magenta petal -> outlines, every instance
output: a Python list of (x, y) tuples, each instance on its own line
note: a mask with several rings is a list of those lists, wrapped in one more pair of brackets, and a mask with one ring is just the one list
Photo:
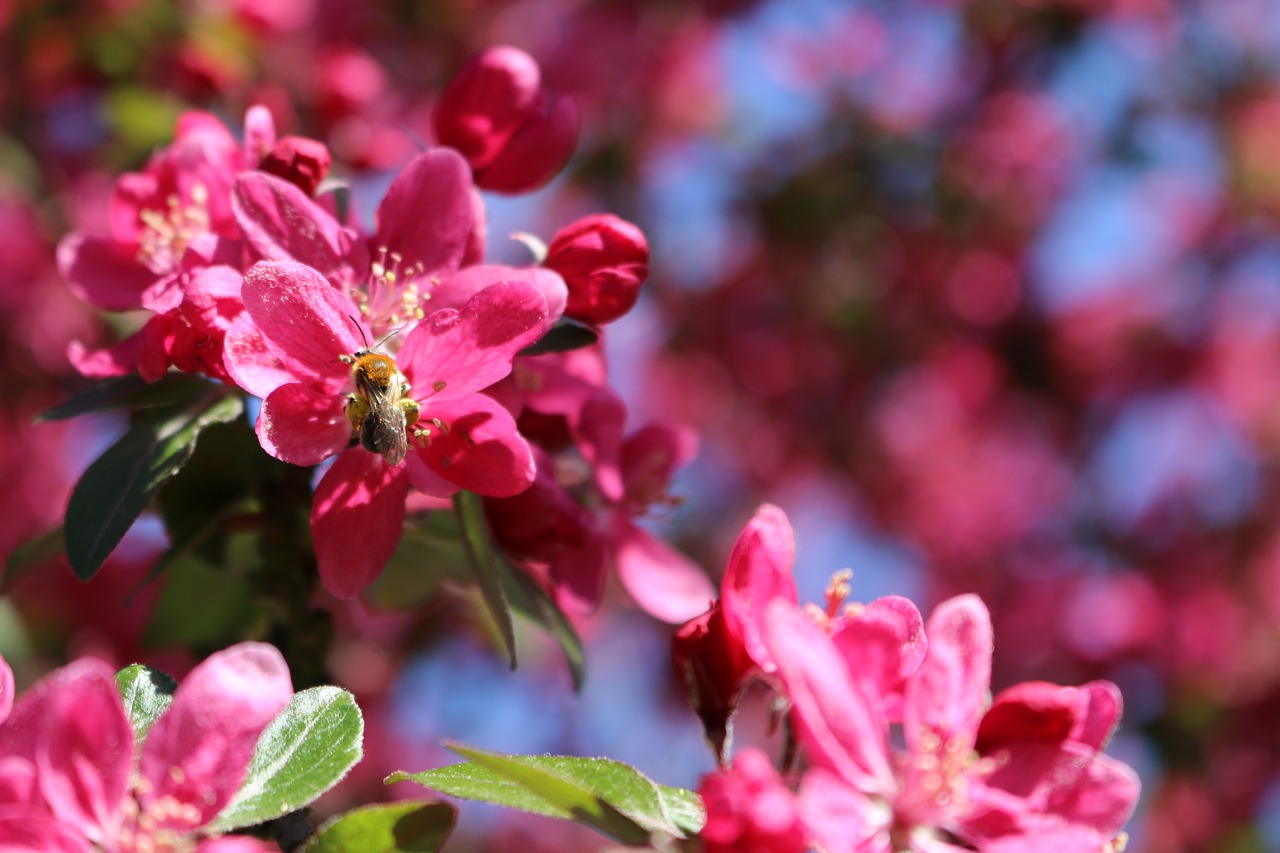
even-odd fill
[(149, 784), (139, 797), (144, 805), (171, 796), (177, 803), (196, 807), (199, 817), (193, 822), (175, 814), (170, 827), (180, 830), (202, 826), (214, 818), (241, 786), (260, 733), (290, 701), (293, 691), (289, 670), (281, 654), (271, 645), (246, 641), (210, 656), (187, 675), (174, 695), (173, 703), (153, 726), (143, 746), (138, 774)]
[(594, 612), (603, 597), (608, 567), (608, 548), (604, 536), (594, 536), (581, 548), (567, 549), (550, 564), (550, 576), (557, 603), (564, 609), (574, 613), (584, 614)]
[(476, 184), (483, 189), (503, 193), (524, 193), (543, 186), (556, 176), (572, 156), (578, 137), (579, 119), (576, 106), (570, 98), (560, 97), (555, 99), (546, 115), (534, 116), (527, 120), (513, 136), (492, 164), (477, 173)]
[(246, 273), (242, 293), (246, 310), (263, 335), (268, 347), (300, 381), (334, 392), (341, 390), (349, 381), (349, 368), (340, 358), (362, 349), (361, 327), (352, 319), (359, 314), (354, 304), (313, 269), (295, 262), (259, 262)]
[[(495, 401), (481, 394), (473, 394), (459, 399), (432, 401), (424, 406), (419, 427), (431, 430), (429, 443), (416, 442), (418, 455), (439, 475), (460, 487), (484, 496), (507, 497), (520, 493), (532, 483), (536, 470), (532, 453), (527, 442), (519, 433), (509, 412)], [(434, 418), (445, 424), (443, 429), (432, 424)]]
[(792, 719), (798, 740), (814, 765), (826, 768), (865, 794), (888, 796), (896, 787), (888, 751), (888, 723), (879, 713), (878, 701), (866, 693), (861, 683), (851, 680), (830, 638), (796, 604), (779, 598), (769, 602), (763, 613), (763, 638), (792, 706)]
[(266, 261), (297, 261), (314, 269), (333, 282), (348, 280), (355, 274), (351, 262), (367, 263), (367, 252), (352, 231), (341, 226), (334, 217), (314, 202), (298, 186), (273, 176), (258, 172), (241, 175), (237, 180), (232, 195), (232, 207), (237, 221), (247, 241)]
[[(797, 802), (802, 822), (810, 834), (810, 840), (820, 845), (819, 849), (832, 853), (862, 853), (887, 851), (887, 821), (890, 816), (880, 804), (851, 787), (833, 774), (818, 766), (805, 774), (797, 795)], [(864, 840), (877, 833), (885, 833), (886, 845), (880, 847), (868, 846)]]
[(78, 674), (61, 682), (49, 695), (37, 733), (35, 759), (38, 785), (43, 797), (58, 820), (94, 842), (114, 841), (119, 824), (132, 770), (133, 733), (112, 674), (108, 666), (81, 667)]
[(518, 351), (541, 336), (547, 302), (532, 285), (524, 282), (506, 282), (489, 287), (469, 299), (460, 311), (445, 309), (431, 314), (409, 333), (397, 357), (399, 366), (413, 387), (413, 396), (421, 402), (436, 397), (455, 397), (483, 389), (511, 373), (512, 360)]
[(12, 670), (2, 656), (0, 656), (0, 725), (8, 717), (13, 707), (15, 692), (15, 683)]
[(265, 398), (273, 391), (283, 385), (295, 383), (296, 378), (273, 353), (248, 314), (243, 314), (233, 322), (224, 336), (223, 364), (232, 380), (240, 387), (259, 398)]
[(761, 506), (739, 535), (730, 554), (725, 574), (722, 580), (722, 605), (728, 630), (741, 642), (748, 656), (765, 672), (772, 672), (773, 664), (762, 638), (762, 621), (765, 608), (772, 599), (779, 599), (794, 603), (798, 600), (792, 569), (795, 551), (794, 534), (785, 513), (776, 506), (766, 504)]
[(0, 850), (16, 853), (92, 853), (95, 849), (85, 837), (52, 817), (27, 810), (0, 809)]
[(904, 728), (908, 744), (917, 744), (926, 732), (937, 733), (945, 739), (955, 737), (973, 746), (986, 704), (986, 696), (990, 683), (993, 640), (989, 613), (979, 597), (970, 594), (956, 597), (943, 602), (934, 610), (926, 626), (928, 649), (923, 662), (908, 684)]
[(78, 297), (101, 308), (117, 311), (130, 310), (140, 307), (142, 292), (156, 280), (156, 275), (137, 260), (137, 246), (111, 239), (86, 236), (78, 232), (73, 232), (62, 239), (57, 248), (57, 261), (60, 272)]
[(1118, 723), (1123, 711), (1123, 699), (1119, 688), (1110, 681), (1100, 680), (1081, 685), (1078, 689), (1082, 695), (1083, 713), (1072, 733), (1072, 739), (1091, 747), (1101, 750), (1106, 744)]
[(888, 596), (871, 603), (859, 614), (848, 619), (833, 635), (833, 641), (843, 657), (851, 677), (868, 679), (882, 698), (886, 715), (892, 720), (900, 720), (904, 679), (918, 668), (924, 656), (926, 647), (923, 620), (912, 602), (897, 596)]
[(621, 449), (621, 470), (628, 502), (641, 507), (665, 499), (669, 493), (671, 479), (676, 469), (684, 465), (696, 455), (698, 446), (698, 434), (690, 428), (663, 423), (648, 423), (628, 436)]
[(127, 375), (136, 371), (142, 354), (148, 343), (146, 336), (140, 331), (108, 348), (100, 349), (89, 349), (79, 341), (72, 341), (67, 347), (67, 357), (74, 368), (87, 378), (105, 378)]
[(351, 599), (377, 577), (395, 550), (402, 532), (409, 478), (402, 468), (388, 465), (381, 456), (356, 446), (339, 455), (316, 487), (311, 515), (311, 526), (320, 577), (326, 589), (339, 598)]
[(547, 299), (548, 313), (545, 324), (548, 329), (563, 315), (568, 300), (568, 290), (563, 278), (555, 272), (544, 267), (517, 268), (497, 265), (478, 265), (464, 267), (443, 280), (440, 285), (432, 290), (432, 305), (438, 308), (460, 308), (475, 294), (492, 285), (508, 281), (526, 281), (534, 285)]
[(264, 399), (256, 429), (262, 448), (277, 459), (297, 465), (314, 465), (346, 448), (352, 436), (351, 426), (344, 412), (344, 401), (341, 396), (318, 391), (299, 383), (279, 386)]
[(445, 479), (435, 472), (419, 454), (409, 453), (405, 459), (404, 465), (409, 478), (409, 483), (418, 491), (425, 495), (436, 498), (450, 498), (461, 490), (459, 486)]
[(34, 761), (38, 733), (49, 713), (51, 699), (68, 684), (80, 679), (104, 675), (110, 679), (112, 675), (110, 668), (102, 661), (92, 658), (81, 658), (50, 673), (17, 697), (8, 718), (0, 729), (0, 756), (15, 756)]
[(376, 249), (385, 248), (400, 255), (404, 269), (421, 265), (425, 277), (457, 270), (468, 247), (472, 223), (471, 179), (469, 166), (457, 152), (447, 148), (435, 148), (420, 154), (403, 167), (392, 182), (377, 211)]
[(201, 839), (196, 846), (196, 853), (278, 853), (280, 848), (276, 844), (243, 835), (229, 835), (210, 839)]
[(660, 620), (674, 624), (681, 623), (706, 611), (715, 598), (715, 589), (710, 579), (701, 567), (629, 521), (624, 521), (615, 528), (615, 555), (620, 579), (629, 593), (646, 613)]
[(575, 440), (584, 459), (591, 464), (597, 484), (603, 496), (611, 502), (620, 503), (625, 497), (634, 501), (641, 510), (649, 503), (642, 494), (627, 494), (622, 472), (623, 430), (627, 414), (625, 404), (611, 388), (595, 388), (579, 411), (570, 413), (569, 421)]

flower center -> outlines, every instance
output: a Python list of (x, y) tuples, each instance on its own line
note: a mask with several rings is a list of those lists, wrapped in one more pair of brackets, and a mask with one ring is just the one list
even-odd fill
[(138, 261), (157, 275), (166, 275), (177, 270), (183, 254), (192, 241), (211, 232), (211, 221), (208, 209), (208, 193), (203, 184), (196, 184), (191, 188), (189, 201), (185, 205), (177, 194), (167, 196), (165, 210), (147, 209), (140, 211), (139, 218), (144, 226), (139, 237)]
[(363, 316), (370, 324), (376, 337), (403, 323), (413, 323), (425, 317), (424, 305), (431, 297), (430, 292), (424, 292), (423, 285), (429, 288), (439, 283), (434, 277), (423, 281), (424, 266), (421, 261), (405, 266), (402, 256), (384, 246), (378, 249), (378, 259), (371, 264), (369, 276), (364, 287), (351, 287), (350, 294)]

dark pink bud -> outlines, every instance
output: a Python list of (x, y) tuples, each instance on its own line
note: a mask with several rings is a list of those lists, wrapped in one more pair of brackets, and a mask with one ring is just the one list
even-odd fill
[(545, 265), (563, 277), (569, 291), (566, 316), (595, 323), (608, 323), (627, 313), (635, 304), (641, 286), (648, 277), (649, 252), (646, 238), (638, 227), (611, 214), (599, 214), (582, 218), (560, 230), (549, 245)]
[(741, 647), (728, 632), (720, 605), (717, 601), (707, 612), (687, 622), (678, 629), (672, 641), (672, 662), (675, 673), (684, 690), (686, 697), (703, 724), (706, 735), (718, 758), (722, 761), (728, 736), (729, 725), (744, 687), (755, 666), (741, 653)]
[(559, 172), (572, 153), (577, 138), (578, 118), (576, 109), (570, 100), (553, 96), (542, 87), (538, 63), (524, 51), (506, 46), (487, 49), (468, 62), (444, 91), (434, 113), (433, 123), (437, 141), (460, 152), (472, 167), (477, 187), (507, 193), (526, 192), (544, 185)]
[(263, 171), (293, 183), (309, 195), (313, 195), (316, 188), (328, 173), (331, 161), (330, 155), (325, 145), (317, 140), (296, 136), (287, 136), (279, 140), (263, 160), (259, 167)]

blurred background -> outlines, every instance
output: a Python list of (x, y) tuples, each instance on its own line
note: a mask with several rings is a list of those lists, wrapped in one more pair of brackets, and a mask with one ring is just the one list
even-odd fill
[[(1020, 680), (1115, 680), (1126, 696), (1125, 722), (1110, 751), (1137, 768), (1145, 784), (1130, 851), (1280, 851), (1280, 17), (1277, 0), (451, 0), (184, 0), (0, 0), (0, 482), (0, 556), (57, 527), (74, 479), (120, 426), (107, 417), (32, 426), (32, 417), (85, 385), (65, 360), (71, 340), (107, 345), (138, 318), (103, 315), (73, 298), (54, 267), (54, 245), (70, 228), (104, 231), (114, 178), (168, 142), (183, 108), (208, 109), (237, 130), (249, 105), (267, 104), (281, 131), (321, 138), (367, 214), (396, 167), (430, 141), (432, 103), (468, 55), (493, 44), (516, 44), (539, 60), (547, 87), (575, 98), (583, 126), (575, 157), (549, 188), (516, 198), (488, 194), (490, 258), (525, 262), (511, 230), (549, 236), (579, 215), (609, 210), (642, 226), (653, 248), (652, 273), (636, 310), (607, 330), (611, 370), (635, 425), (657, 418), (699, 430), (702, 451), (673, 489), (683, 503), (646, 522), (718, 577), (734, 535), (762, 500), (782, 505), (797, 528), (800, 596), (817, 600), (831, 572), (852, 567), (855, 600), (902, 592), (926, 609), (956, 592), (980, 592), (996, 620), (995, 689)], [(562, 751), (624, 759), (665, 783), (692, 787), (713, 762), (668, 670), (669, 629), (618, 600), (578, 626), (587, 642), (587, 686), (576, 695), (546, 639), (522, 636), (523, 668), (510, 675), (481, 630), (438, 608), (432, 630), (400, 631), (408, 616), (355, 608), (339, 621), (329, 669), (360, 697), (370, 723), (369, 758), (334, 803), (377, 795), (386, 772), (446, 764), (441, 737), (519, 752)], [(93, 584), (80, 586), (57, 561), (25, 579), (0, 606), (0, 647), (25, 679), (86, 652), (178, 670), (187, 664), (151, 623), (175, 593), (158, 582), (131, 596), (164, 542), (144, 520)], [(586, 831), (469, 809), (453, 849), (599, 847)], [(764, 738), (765, 722), (746, 712), (739, 738)]]

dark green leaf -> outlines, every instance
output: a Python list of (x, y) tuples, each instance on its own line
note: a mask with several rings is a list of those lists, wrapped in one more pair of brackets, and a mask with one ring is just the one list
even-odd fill
[(135, 375), (126, 376), (108, 380), (92, 387), (38, 416), (37, 422), (66, 419), (90, 413), (125, 410), (138, 410), (155, 407), (189, 404), (204, 396), (213, 386), (209, 381), (193, 375), (172, 373), (153, 383), (148, 383)]
[(323, 686), (296, 693), (289, 705), (265, 730), (259, 740), (244, 783), (233, 799), (213, 821), (211, 828), (221, 832), (265, 822), (303, 807), (339, 782), (362, 757), (363, 719), (353, 696), (339, 687)]
[(469, 761), (413, 775), (399, 770), (387, 778), (387, 784), (410, 780), (451, 796), (503, 805), (536, 814), (579, 822), (626, 844), (644, 844), (653, 832), (684, 838), (697, 833), (705, 822), (705, 811), (696, 792), (659, 785), (626, 764), (606, 759), (563, 756), (517, 756), (505, 755), (456, 744), (446, 744)]
[(454, 506), (463, 541), (474, 572), (475, 579), (487, 606), (498, 627), (499, 633), (508, 653), (512, 671), (517, 667), (516, 648), (511, 613), (503, 588), (498, 565), (498, 557), (493, 547), (484, 516), (482, 500), (479, 496), (463, 490), (454, 497)]
[(365, 593), (366, 598), (377, 607), (399, 609), (418, 608), (441, 595), (443, 583), (472, 584), (474, 576), (466, 548), (462, 541), (455, 514), (447, 511), (431, 512), (407, 525), (396, 549), (384, 570)]
[(304, 853), (429, 853), (439, 850), (453, 829), (456, 811), (450, 804), (438, 802), (408, 801), (391, 804), (366, 806), (338, 815), (323, 825), (304, 849)]
[(561, 320), (541, 338), (520, 351), (518, 355), (538, 355), (569, 351), (592, 345), (598, 341), (600, 335), (595, 329), (567, 320)]
[(513, 612), (543, 628), (555, 639), (561, 650), (570, 674), (574, 690), (580, 692), (585, 676), (585, 657), (581, 639), (563, 612), (538, 584), (524, 572), (508, 563), (505, 559), (499, 558), (499, 569), (504, 590)]
[(241, 415), (243, 404), (238, 397), (218, 396), (177, 413), (169, 408), (149, 411), (140, 416), (128, 432), (89, 466), (72, 492), (65, 517), (66, 547), (68, 560), (79, 578), (86, 581), (94, 575), (159, 489), (190, 457), (200, 430), (211, 424), (233, 420)]
[(30, 540), (17, 548), (11, 553), (7, 561), (3, 578), (0, 581), (0, 594), (6, 594), (11, 591), (16, 583), (29, 572), (64, 552), (65, 548), (65, 533), (61, 526), (34, 539)]
[(135, 740), (135, 754), (155, 722), (170, 706), (173, 694), (177, 688), (177, 683), (168, 675), (140, 664), (136, 664), (125, 668), (116, 673), (115, 679), (121, 693), (125, 710), (134, 732)]

